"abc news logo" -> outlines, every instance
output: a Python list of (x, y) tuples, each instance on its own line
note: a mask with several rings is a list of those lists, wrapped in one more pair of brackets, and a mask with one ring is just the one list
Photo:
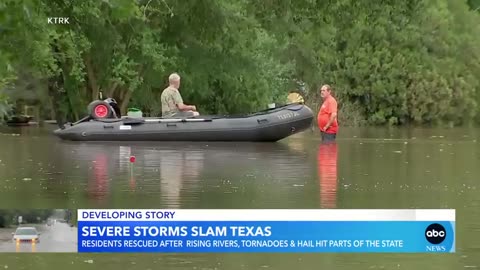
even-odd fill
[(441, 224), (435, 223), (428, 226), (425, 232), (425, 235), (426, 239), (429, 243), (437, 245), (437, 244), (441, 244), (445, 239), (447, 234), (445, 229)]

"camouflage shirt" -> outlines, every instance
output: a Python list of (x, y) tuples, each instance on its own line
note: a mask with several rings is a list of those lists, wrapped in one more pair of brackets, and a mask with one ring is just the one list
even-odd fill
[(182, 104), (183, 100), (178, 90), (170, 86), (163, 90), (161, 96), (162, 112), (162, 116), (170, 116), (180, 111), (177, 106), (177, 104)]

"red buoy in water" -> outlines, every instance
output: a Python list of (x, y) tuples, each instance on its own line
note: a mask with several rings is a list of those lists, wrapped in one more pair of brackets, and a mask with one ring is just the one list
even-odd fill
[(135, 156), (130, 156), (130, 162), (133, 163), (134, 163), (136, 159)]

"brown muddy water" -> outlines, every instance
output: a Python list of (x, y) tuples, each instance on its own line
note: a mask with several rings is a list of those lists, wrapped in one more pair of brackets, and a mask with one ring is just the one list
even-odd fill
[[(50, 130), (33, 127), (0, 129), (0, 208), (263, 208), (451, 208), (457, 209), (456, 254), (175, 254), (94, 254), (0, 253), (0, 269), (104, 269), (195, 269), (297, 269), (480, 269), (480, 162), (479, 129), (415, 129), (343, 128), (335, 145), (320, 145), (319, 134), (308, 131), (276, 143), (84, 143), (62, 142), (50, 134)], [(137, 157), (133, 167), (128, 160), (131, 155)]]

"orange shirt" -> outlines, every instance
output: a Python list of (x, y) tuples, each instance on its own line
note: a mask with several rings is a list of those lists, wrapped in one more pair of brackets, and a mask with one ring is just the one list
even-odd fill
[[(328, 123), (330, 118), (332, 114), (337, 112), (337, 101), (332, 96), (328, 96), (323, 103), (317, 116), (317, 123), (319, 128), (322, 129)], [(325, 132), (324, 130), (325, 133), (336, 134), (338, 130), (338, 123), (336, 117), (335, 119), (330, 126)]]

